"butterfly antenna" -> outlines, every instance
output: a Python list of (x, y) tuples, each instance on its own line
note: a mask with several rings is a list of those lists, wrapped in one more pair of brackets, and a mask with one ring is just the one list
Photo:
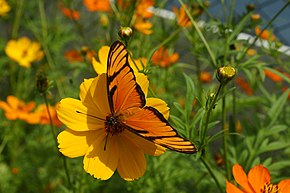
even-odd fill
[(77, 113), (89, 116), (90, 117), (92, 117), (100, 120), (105, 121), (105, 119), (100, 118), (96, 116), (87, 114), (79, 111), (76, 111), (76, 113)]
[(107, 131), (106, 135), (104, 147), (104, 151), (106, 151), (106, 148), (109, 134)]

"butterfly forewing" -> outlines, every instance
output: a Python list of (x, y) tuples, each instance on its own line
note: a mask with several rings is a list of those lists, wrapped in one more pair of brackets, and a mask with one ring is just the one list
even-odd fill
[(115, 41), (110, 48), (108, 57), (107, 70), (107, 81), (108, 95), (110, 107), (112, 113), (120, 112), (124, 111), (133, 107), (143, 107), (146, 103), (144, 94), (140, 87), (136, 82), (136, 79), (132, 69), (129, 65), (128, 60), (128, 52), (124, 44), (118, 41)]
[(159, 111), (152, 107), (145, 107), (138, 110), (124, 121), (127, 128), (136, 134), (142, 136), (144, 138), (169, 149), (183, 153), (193, 153), (197, 152), (196, 146), (191, 142), (184, 138), (180, 136), (177, 132), (167, 121)]

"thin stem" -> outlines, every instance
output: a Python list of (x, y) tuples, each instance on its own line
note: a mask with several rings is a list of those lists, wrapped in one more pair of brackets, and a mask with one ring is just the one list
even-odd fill
[(181, 4), (189, 18), (194, 27), (203, 43), (205, 46), (208, 52), (213, 64), (215, 65), (213, 66), (217, 66), (216, 60), (214, 55), (209, 46), (205, 38), (199, 28), (197, 24), (194, 20), (189, 11), (184, 4), (182, 0), (178, 0), (180, 4)]
[(210, 103), (209, 108), (206, 109), (207, 112), (206, 113), (205, 117), (204, 128), (202, 130), (200, 136), (201, 134), (201, 146), (205, 145), (204, 144), (204, 141), (207, 133), (209, 122), (209, 120), (211, 112), (216, 104), (216, 103), (218, 96), (224, 85), (225, 84), (221, 83), (220, 84), (217, 91), (214, 96), (214, 98)]
[[(46, 95), (46, 93), (44, 93), (42, 94), (43, 98), (44, 102), (45, 102), (46, 108), (49, 118), (51, 131), (55, 145), (55, 146), (58, 152), (58, 146), (56, 133), (53, 125), (52, 117), (50, 112), (48, 103)], [(63, 163), (63, 165), (67, 179), (69, 188), (70, 187), (72, 187), (73, 192), (75, 192), (75, 190), (73, 186), (72, 185), (69, 172), (67, 165), (67, 163), (66, 158), (62, 155), (61, 155)]]
[(249, 45), (241, 57), (240, 60), (244, 58), (249, 49), (252, 48), (252, 47), (256, 42), (264, 31), (268, 28), (279, 15), (290, 5), (290, 1), (286, 1), (288, 2), (275, 14), (267, 24), (255, 38), (253, 42)]
[(221, 193), (225, 192), (224, 191), (218, 180), (217, 176), (214, 174), (213, 170), (208, 162), (202, 157), (201, 156), (201, 160), (204, 165), (208, 171), (211, 176), (214, 180), (217, 186)]
[(11, 38), (14, 39), (18, 36), (18, 31), (20, 26), (20, 22), (22, 18), (23, 8), (24, 0), (20, 0), (15, 2), (18, 4), (16, 14), (13, 24), (12, 29)]
[(226, 170), (226, 175), (227, 179), (230, 179), (230, 169), (228, 159), (228, 132), (229, 134), (226, 124), (226, 100), (225, 95), (222, 99), (222, 129), (224, 133), (223, 138), (224, 157)]
[[(41, 41), (43, 49), (44, 52), (50, 69), (51, 69), (52, 72), (55, 72), (55, 65), (53, 60), (49, 49), (47, 43), (47, 36), (48, 32), (47, 21), (44, 8), (43, 1), (44, 0), (39, 0), (39, 10), (41, 22), (42, 32), (42, 36)], [(57, 79), (56, 81), (56, 85), (58, 92), (60, 96), (60, 97), (64, 96), (63, 89), (61, 89), (62, 87), (59, 81)]]

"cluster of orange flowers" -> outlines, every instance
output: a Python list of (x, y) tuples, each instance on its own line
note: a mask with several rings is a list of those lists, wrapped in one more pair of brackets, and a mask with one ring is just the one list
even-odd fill
[(77, 50), (73, 49), (69, 50), (66, 52), (65, 52), (64, 56), (68, 62), (72, 63), (75, 62), (82, 62), (84, 61), (91, 62), (92, 58), (93, 57), (97, 54), (96, 53), (94, 50), (90, 50), (88, 47), (84, 46), (80, 49), (82, 50)]
[[(16, 119), (22, 120), (30, 124), (50, 124), (50, 116), (53, 125), (58, 126), (62, 125), (62, 123), (58, 120), (55, 107), (51, 106), (48, 106), (48, 110), (45, 104), (38, 105), (37, 108), (35, 102), (32, 102), (26, 103), (18, 99), (17, 97), (13, 96), (8, 96), (7, 98), (7, 102), (1, 101), (0, 102), (0, 109), (4, 110), (6, 118), (9, 120), (18, 120)], [(50, 115), (49, 117), (48, 111), (49, 110)]]
[(177, 53), (169, 53), (168, 49), (162, 47), (155, 51), (155, 53), (153, 55), (151, 60), (154, 65), (157, 65), (164, 68), (169, 66), (177, 62), (179, 58), (179, 54)]

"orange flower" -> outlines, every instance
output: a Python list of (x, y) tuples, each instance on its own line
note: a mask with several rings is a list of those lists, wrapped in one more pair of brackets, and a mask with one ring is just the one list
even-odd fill
[(283, 80), (282, 77), (281, 77), (278, 75), (269, 70), (265, 69), (264, 70), (265, 75), (273, 81), (276, 82), (281, 82)]
[(267, 168), (263, 167), (261, 164), (252, 168), (249, 172), (247, 176), (243, 169), (239, 164), (235, 164), (232, 169), (233, 175), (236, 181), (241, 187), (241, 189), (236, 187), (231, 183), (227, 181), (226, 182), (226, 192), (229, 193), (283, 193), (290, 193), (290, 179), (280, 181), (277, 185), (272, 184), (270, 181), (270, 174)]
[(178, 53), (175, 53), (169, 54), (167, 49), (161, 47), (153, 55), (151, 60), (154, 65), (158, 65), (162, 67), (167, 67), (178, 61), (179, 57)]
[(260, 36), (260, 38), (266, 40), (270, 40), (274, 41), (276, 39), (275, 35), (274, 35), (268, 30), (264, 30), (262, 33), (262, 29), (258, 26), (256, 26), (255, 29), (255, 34), (258, 36)]
[(148, 35), (152, 34), (153, 31), (152, 28), (153, 25), (149, 21), (144, 19), (140, 17), (137, 17), (133, 26), (136, 30), (146, 35)]
[(76, 62), (82, 62), (83, 60), (83, 58), (79, 51), (75, 50), (71, 49), (73, 50), (70, 50), (66, 52), (65, 53), (64, 57), (68, 60), (67, 61), (71, 63)]
[(5, 111), (5, 115), (8, 120), (14, 120), (19, 119), (26, 120), (27, 116), (26, 115), (31, 112), (34, 108), (35, 107), (35, 103), (34, 102), (30, 102), (26, 104), (25, 103), (14, 96), (8, 96), (7, 99), (7, 103), (3, 101), (0, 101), (0, 109), (2, 109)]
[(178, 9), (177, 7), (173, 7), (173, 12), (176, 14), (178, 25), (182, 27), (187, 27), (191, 26), (191, 24), (190, 20), (185, 11), (183, 7), (181, 6), (179, 10)]
[(38, 119), (37, 124), (48, 125), (50, 124), (50, 119), (51, 116), (52, 124), (56, 126), (61, 126), (62, 124), (58, 118), (57, 116), (56, 109), (54, 106), (48, 106), (49, 114), (50, 112), (50, 118), (45, 104), (40, 104), (35, 111), (36, 116), (38, 116)]
[(65, 16), (69, 18), (74, 20), (78, 20), (80, 17), (80, 15), (78, 11), (70, 9), (65, 7), (61, 4), (59, 2), (58, 6), (63, 14)]
[(140, 0), (138, 5), (137, 6), (136, 11), (137, 17), (145, 18), (146, 19), (150, 18), (154, 15), (153, 12), (148, 11), (148, 9), (154, 5), (154, 1), (152, 0)]
[(235, 80), (236, 82), (246, 94), (250, 96), (253, 95), (253, 91), (249, 85), (243, 78), (239, 77), (238, 76)]
[(109, 12), (111, 10), (110, 5), (110, 1), (108, 0), (83, 0), (83, 4), (86, 6), (89, 11), (100, 11)]
[(211, 74), (209, 72), (203, 71), (202, 73), (201, 71), (200, 77), (199, 77), (201, 81), (201, 82), (206, 83), (207, 83), (211, 82), (212, 78)]

